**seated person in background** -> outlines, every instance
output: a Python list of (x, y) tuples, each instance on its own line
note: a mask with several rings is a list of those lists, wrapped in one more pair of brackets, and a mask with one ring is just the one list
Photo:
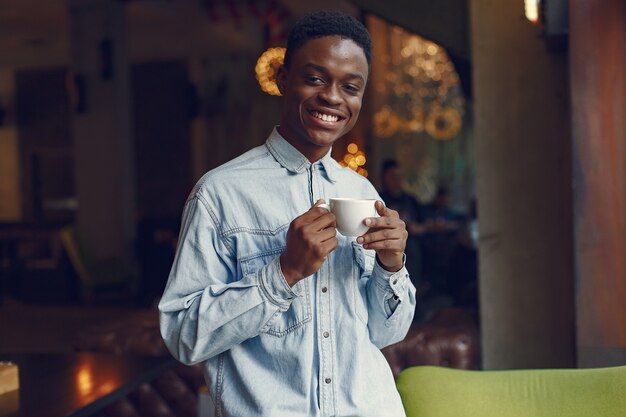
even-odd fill
[(454, 300), (454, 305), (462, 307), (466, 307), (477, 310), (478, 306), (478, 288), (477, 284), (478, 276), (477, 254), (478, 242), (477, 205), (475, 199), (470, 200), (468, 216), (457, 234), (452, 252), (450, 258), (450, 264), (447, 283), (448, 291), (452, 296)]
[(264, 144), (207, 173), (196, 185), (185, 205), (179, 243), (167, 285), (159, 305), (163, 339), (174, 356), (186, 364), (203, 363), (216, 415), (226, 417), (299, 417), (322, 416), (400, 417), (405, 415), (390, 367), (379, 349), (402, 340), (409, 329), (415, 311), (415, 291), (404, 264), (407, 231), (397, 212), (376, 201), (378, 216), (364, 220), (370, 230), (355, 239), (337, 234), (334, 214), (319, 206), (323, 198), (344, 197), (381, 200), (369, 181), (331, 158), (331, 146), (354, 127), (360, 111), (371, 64), (371, 39), (365, 27), (353, 17), (339, 12), (319, 11), (300, 20), (289, 34), (284, 64), (279, 68), (276, 81), (282, 94), (281, 122)]
[(436, 194), (432, 203), (427, 205), (423, 209), (424, 225), (426, 229), (426, 234), (432, 236), (449, 236), (453, 235), (458, 231), (462, 224), (464, 217), (450, 208), (450, 194), (448, 188), (444, 186), (438, 186)]
[(451, 256), (456, 244), (456, 237), (463, 224), (464, 217), (450, 208), (450, 197), (448, 188), (444, 186), (439, 186), (434, 199), (432, 203), (423, 207), (423, 225), (425, 230), (420, 239), (423, 263), (423, 277), (430, 285), (430, 297), (438, 297), (438, 303), (444, 307), (452, 304), (453, 302), (448, 283), (451, 263)]
[(382, 166), (382, 188), (380, 195), (387, 206), (398, 212), (401, 219), (405, 222), (409, 237), (408, 237), (405, 251), (407, 255), (406, 263), (406, 267), (409, 272), (412, 281), (420, 294), (420, 285), (423, 284), (421, 278), (422, 271), (420, 243), (419, 238), (426, 230), (423, 224), (423, 220), (422, 207), (415, 197), (405, 191), (403, 186), (404, 178), (401, 168), (396, 160), (392, 159), (387, 159)]

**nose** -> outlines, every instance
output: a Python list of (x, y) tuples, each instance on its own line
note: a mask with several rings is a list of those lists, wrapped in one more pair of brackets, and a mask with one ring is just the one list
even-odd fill
[(341, 96), (339, 90), (339, 86), (333, 84), (329, 84), (318, 94), (319, 98), (325, 102), (330, 105), (336, 105), (340, 104), (341, 100)]

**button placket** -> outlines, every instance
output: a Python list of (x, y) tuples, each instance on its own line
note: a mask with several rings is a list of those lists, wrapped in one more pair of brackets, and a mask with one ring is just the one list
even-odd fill
[[(322, 416), (328, 416), (334, 415), (334, 391), (331, 384), (332, 380), (333, 359), (330, 334), (331, 326), (331, 315), (330, 284), (329, 280), (330, 274), (330, 262), (327, 260), (318, 271), (319, 287), (322, 295), (318, 298), (318, 334), (323, 335), (318, 342), (320, 347), (320, 380), (321, 384), (320, 389), (320, 402), (322, 406)], [(317, 163), (312, 166), (311, 185), (312, 191), (316, 201), (320, 198), (324, 198), (323, 185), (320, 174), (320, 168)]]
[(322, 298), (320, 296), (320, 328), (322, 337), (320, 342), (322, 355), (320, 370), (324, 383), (321, 388), (323, 395), (324, 403), (323, 415), (334, 415), (333, 406), (334, 402), (333, 395), (334, 392), (331, 386), (332, 378), (332, 361), (333, 361), (330, 335), (329, 331), (324, 329), (331, 329), (330, 293), (329, 288), (329, 267), (326, 262), (320, 270)]

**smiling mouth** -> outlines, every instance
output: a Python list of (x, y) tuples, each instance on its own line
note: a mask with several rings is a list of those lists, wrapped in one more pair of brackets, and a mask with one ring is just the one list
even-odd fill
[(322, 113), (318, 111), (311, 111), (310, 114), (314, 117), (326, 122), (337, 122), (343, 118), (339, 116)]

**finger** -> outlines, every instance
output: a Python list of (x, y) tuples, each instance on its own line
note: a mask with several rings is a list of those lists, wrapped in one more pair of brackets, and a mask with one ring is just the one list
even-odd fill
[(325, 242), (329, 240), (336, 239), (336, 233), (337, 235), (336, 229), (332, 227), (328, 227), (319, 231), (317, 236), (320, 242)]
[(333, 237), (324, 241), (319, 242), (312, 246), (310, 250), (310, 254), (319, 259), (325, 258), (337, 247), (338, 243), (337, 237), (333, 236)]
[(369, 250), (374, 250), (378, 251), (381, 250), (390, 251), (394, 251), (398, 253), (403, 253), (405, 250), (405, 245), (403, 241), (399, 240), (385, 240), (366, 244), (363, 244), (363, 248)]
[(297, 218), (302, 219), (303, 222), (308, 223), (315, 221), (318, 218), (330, 212), (324, 207), (318, 207), (322, 204), (325, 204), (323, 199), (319, 199), (307, 212), (305, 212)]
[(369, 232), (358, 238), (357, 241), (359, 243), (366, 244), (378, 242), (388, 240), (405, 240), (407, 234), (406, 230), (394, 229), (380, 229), (380, 230)]
[(405, 229), (406, 227), (405, 223), (398, 217), (388, 216), (381, 216), (383, 217), (366, 218), (363, 223), (371, 229), (384, 228), (388, 228), (386, 229), (392, 228)]
[(399, 218), (399, 213), (396, 211), (390, 208), (385, 206), (385, 205), (382, 201), (378, 200), (377, 202), (376, 200), (375, 207), (377, 212), (381, 217), (384, 216), (395, 217)]
[(383, 214), (384, 216), (384, 209), (386, 208), (384, 203), (381, 201), (379, 200), (375, 202), (375, 207), (378, 214), (382, 216)]
[(308, 227), (311, 231), (317, 232), (324, 229), (329, 228), (336, 228), (336, 219), (335, 215), (327, 211), (328, 210), (318, 209), (324, 211), (321, 215), (314, 219), (310, 219), (312, 220)]
[(315, 209), (316, 212), (324, 214), (327, 212), (331, 212), (330, 211), (328, 204), (326, 204), (324, 199), (318, 199), (314, 205), (311, 209), (311, 210)]
[(337, 240), (336, 235), (335, 233), (332, 237), (326, 240), (321, 243), (323, 253), (325, 254), (325, 257), (333, 251), (338, 245), (338, 238)]

